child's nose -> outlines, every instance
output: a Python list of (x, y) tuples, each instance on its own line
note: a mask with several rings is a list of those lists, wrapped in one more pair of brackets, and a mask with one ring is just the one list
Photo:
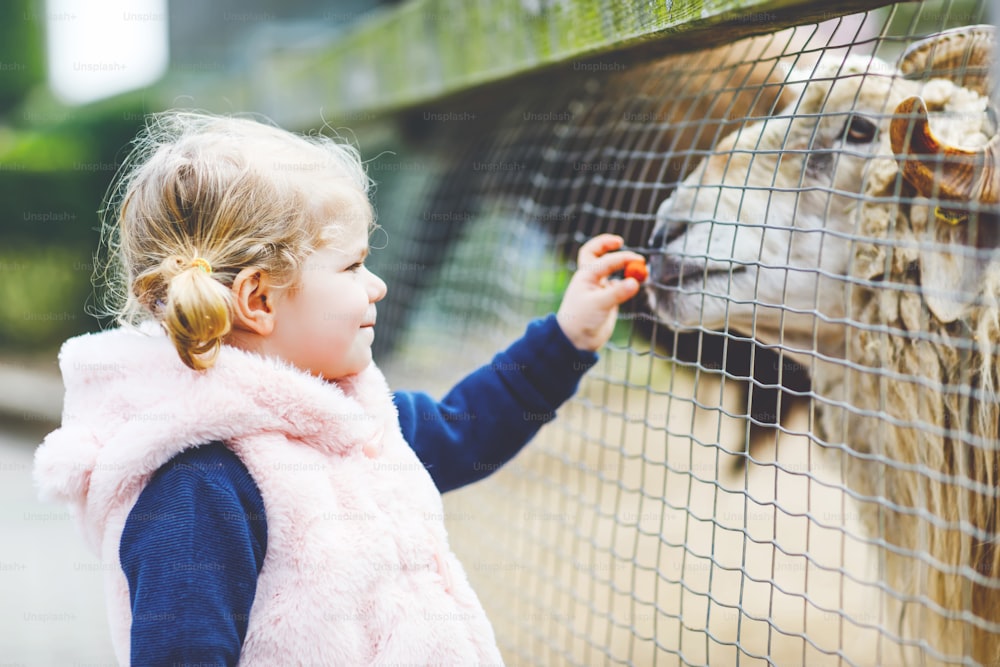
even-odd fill
[(373, 303), (380, 301), (386, 296), (387, 290), (387, 285), (379, 276), (369, 271), (370, 280), (369, 281), (369, 295), (372, 302)]

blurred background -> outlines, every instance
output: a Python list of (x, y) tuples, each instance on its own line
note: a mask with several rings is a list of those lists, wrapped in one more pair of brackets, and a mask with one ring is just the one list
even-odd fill
[[(0, 4), (0, 222), (0, 531), (0, 663), (7, 665), (114, 665), (104, 614), (100, 563), (84, 548), (64, 508), (37, 502), (30, 475), (32, 450), (58, 422), (62, 391), (57, 364), (58, 347), (66, 338), (107, 324), (97, 314), (93, 277), (102, 199), (116, 170), (147, 113), (177, 106), (205, 108), (220, 112), (261, 110), (222, 90), (253, 75), (248, 65), (260, 51), (281, 43), (300, 44), (328, 40), (378, 6), (376, 1), (343, 0), (333, 3), (314, 0), (223, 0), (207, 3), (196, 0), (10, 0)], [(324, 124), (320, 108), (311, 109), (313, 128)]]

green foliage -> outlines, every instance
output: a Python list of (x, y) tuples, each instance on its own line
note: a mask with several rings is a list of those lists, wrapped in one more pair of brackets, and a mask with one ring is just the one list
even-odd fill
[(24, 96), (35, 86), (44, 82), (45, 74), (42, 39), (44, 4), (30, 0), (7, 0), (0, 4), (0, 114), (8, 111), (17, 105)]
[(83, 107), (62, 107), (46, 89), (42, 37), (45, 14), (44, 3), (21, 0), (0, 3), (0, 200), (5, 204), (0, 210), (0, 349), (19, 352), (51, 351), (68, 336), (98, 328), (98, 322), (84, 311), (92, 293), (92, 258), (99, 242), (99, 209), (118, 164), (143, 121), (143, 93), (129, 94)]
[(70, 134), (69, 132), (54, 132), (50, 130), (28, 130), (24, 131), (0, 130), (0, 162), (8, 172), (35, 171), (70, 170), (85, 162), (91, 147), (91, 142), (87, 137)]
[[(32, 349), (50, 349), (70, 335), (97, 328), (98, 322), (84, 313), (84, 303), (91, 293), (92, 257), (98, 246), (100, 221), (98, 212), (120, 158), (119, 152), (137, 130), (137, 122), (121, 123), (119, 111), (109, 119), (71, 123), (63, 127), (18, 132), (17, 140), (25, 150), (25, 162), (4, 162), (0, 168), (0, 199), (6, 203), (0, 211), (0, 275), (3, 279), (0, 303), (0, 347)], [(54, 168), (45, 170), (46, 163)]]
[(54, 245), (49, 247), (34, 246), (6, 247), (0, 250), (0, 349), (39, 350), (53, 348), (67, 337), (92, 329), (92, 321), (84, 312), (86, 301), (90, 293), (91, 259), (78, 248)]

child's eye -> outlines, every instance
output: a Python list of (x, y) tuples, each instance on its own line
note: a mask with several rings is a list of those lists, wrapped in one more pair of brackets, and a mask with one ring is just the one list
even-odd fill
[(348, 271), (355, 272), (359, 270), (364, 266), (363, 262), (357, 262), (348, 267)]

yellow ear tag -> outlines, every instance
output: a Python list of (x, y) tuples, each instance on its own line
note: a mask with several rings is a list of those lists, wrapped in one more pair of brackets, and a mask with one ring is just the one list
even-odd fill
[(968, 220), (968, 213), (962, 213), (944, 209), (937, 205), (934, 210), (935, 219), (952, 226), (955, 226)]

